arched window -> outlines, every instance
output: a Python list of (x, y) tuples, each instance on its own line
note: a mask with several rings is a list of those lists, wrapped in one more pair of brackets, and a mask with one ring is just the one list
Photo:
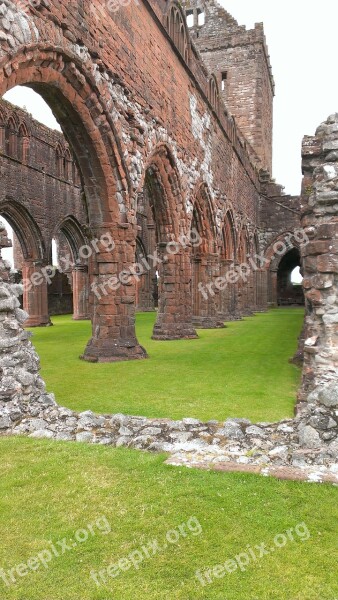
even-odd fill
[(64, 158), (64, 170), (65, 178), (68, 182), (73, 180), (73, 162), (71, 153), (69, 149), (70, 148), (66, 148)]
[(11, 116), (7, 122), (6, 131), (6, 154), (13, 158), (17, 158), (17, 144), (18, 134), (15, 121)]
[(180, 53), (188, 64), (189, 58), (189, 44), (187, 31), (186, 26), (185, 19), (181, 10), (177, 5), (173, 4), (170, 8), (168, 14), (168, 31), (170, 36), (174, 42)]
[(218, 112), (219, 108), (219, 92), (217, 83), (216, 79), (214, 75), (212, 75), (209, 81), (209, 86), (208, 93), (210, 102), (216, 112)]
[(27, 127), (25, 123), (21, 123), (21, 124), (19, 128), (18, 143), (18, 158), (22, 163), (27, 164), (29, 155), (29, 135)]
[(6, 120), (4, 111), (0, 108), (0, 152), (4, 152), (5, 150), (5, 122)]
[(64, 157), (63, 150), (60, 144), (58, 144), (56, 148), (56, 173), (57, 177), (64, 178)]

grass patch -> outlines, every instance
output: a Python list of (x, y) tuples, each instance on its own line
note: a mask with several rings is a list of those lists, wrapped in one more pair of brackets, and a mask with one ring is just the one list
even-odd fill
[(42, 374), (50, 391), (54, 392), (59, 403), (75, 410), (91, 410), (102, 413), (115, 413), (120, 412), (151, 417), (169, 417), (175, 419), (194, 417), (204, 420), (234, 417), (246, 417), (254, 421), (276, 421), (293, 415), (296, 393), (300, 380), (300, 371), (287, 361), (295, 352), (303, 318), (303, 309), (279, 309), (231, 323), (223, 330), (199, 330), (200, 339), (168, 342), (152, 341), (151, 336), (155, 313), (146, 313), (137, 315), (137, 332), (140, 343), (146, 347), (149, 354), (149, 360), (108, 364), (92, 364), (81, 362), (79, 358), (90, 336), (90, 322), (73, 322), (70, 317), (53, 317), (54, 328), (33, 329), (33, 341), (41, 358)]
[[(0, 599), (9, 600), (201, 600), (333, 600), (338, 596), (336, 573), (336, 526), (338, 515), (337, 488), (281, 481), (244, 474), (225, 474), (170, 467), (163, 464), (163, 457), (129, 450), (17, 438), (0, 438), (0, 522), (1, 528), (0, 567), (7, 570), (34, 557), (49, 546), (48, 541), (73, 540), (76, 530), (85, 528), (102, 516), (106, 517), (111, 527), (110, 535), (90, 535), (88, 541), (52, 560), (48, 569), (41, 568), (19, 580), (15, 586), (7, 589), (0, 578)], [(311, 536), (306, 542), (298, 538), (248, 566), (246, 572), (236, 571), (204, 588), (199, 585), (195, 575), (196, 570), (223, 563), (251, 547), (265, 543), (271, 549), (275, 536), (302, 522), (306, 524)], [(138, 571), (132, 568), (107, 582), (105, 587), (98, 588), (90, 576), (90, 571), (106, 567), (155, 539), (163, 546), (167, 532), (186, 522), (194, 515), (204, 529), (201, 536), (190, 535), (143, 562)]]

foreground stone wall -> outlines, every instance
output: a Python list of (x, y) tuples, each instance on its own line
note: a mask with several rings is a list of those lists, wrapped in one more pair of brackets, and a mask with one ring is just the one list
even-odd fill
[(305, 137), (303, 144), (303, 167), (304, 177), (302, 193), (302, 224), (310, 240), (302, 249), (304, 274), (304, 285), (307, 315), (305, 325), (304, 364), (302, 388), (299, 394), (299, 412), (303, 415), (305, 426), (302, 434), (314, 447), (334, 439), (338, 450), (337, 438), (338, 434), (338, 113), (332, 115), (318, 128), (314, 137)]
[[(40, 363), (37, 355), (30, 341), (30, 334), (23, 329), (23, 324), (27, 318), (27, 314), (21, 310), (18, 296), (22, 291), (20, 287), (11, 283), (9, 276), (9, 267), (2, 259), (0, 254), (0, 431), (11, 430), (14, 425), (28, 414), (32, 414), (32, 410), (39, 411), (55, 403), (54, 397), (46, 393), (45, 385), (39, 374)], [(7, 233), (4, 227), (0, 222), (0, 247), (8, 247)]]

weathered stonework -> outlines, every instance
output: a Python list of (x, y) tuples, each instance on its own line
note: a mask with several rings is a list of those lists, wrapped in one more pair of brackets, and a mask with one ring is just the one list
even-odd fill
[(19, 286), (12, 284), (9, 277), (9, 266), (1, 259), (1, 248), (8, 247), (8, 241), (6, 231), (0, 222), (0, 432), (11, 430), (13, 426), (29, 414), (43, 410), (48, 406), (56, 406), (53, 395), (46, 393), (45, 385), (39, 374), (39, 359), (30, 341), (30, 334), (23, 329), (23, 324), (27, 318), (27, 314), (21, 310), (18, 296), (22, 291)]
[(306, 304), (303, 381), (299, 396), (299, 412), (304, 423), (301, 433), (304, 442), (319, 447), (324, 443), (334, 443), (338, 453), (338, 152), (338, 113), (331, 115), (318, 129), (314, 137), (305, 137), (303, 144), (303, 167), (304, 177), (302, 193), (302, 224), (310, 241), (302, 247), (302, 255)]

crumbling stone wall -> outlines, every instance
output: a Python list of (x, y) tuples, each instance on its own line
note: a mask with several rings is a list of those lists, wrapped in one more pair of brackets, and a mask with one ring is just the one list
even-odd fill
[(299, 396), (299, 414), (303, 415), (304, 423), (302, 434), (314, 447), (318, 447), (324, 442), (335, 444), (338, 452), (338, 268), (338, 113), (332, 115), (318, 128), (314, 137), (305, 137), (303, 143), (303, 168), (304, 176), (302, 192), (302, 224), (310, 241), (302, 247), (306, 309), (303, 380)]
[(7, 430), (26, 415), (32, 415), (34, 411), (38, 412), (49, 406), (55, 405), (54, 397), (46, 392), (45, 385), (39, 374), (39, 359), (30, 341), (30, 334), (23, 329), (23, 325), (28, 315), (21, 309), (18, 297), (20, 293), (20, 286), (11, 283), (9, 273), (9, 266), (1, 259), (1, 248), (8, 247), (7, 233), (2, 223), (0, 223), (0, 432)]

